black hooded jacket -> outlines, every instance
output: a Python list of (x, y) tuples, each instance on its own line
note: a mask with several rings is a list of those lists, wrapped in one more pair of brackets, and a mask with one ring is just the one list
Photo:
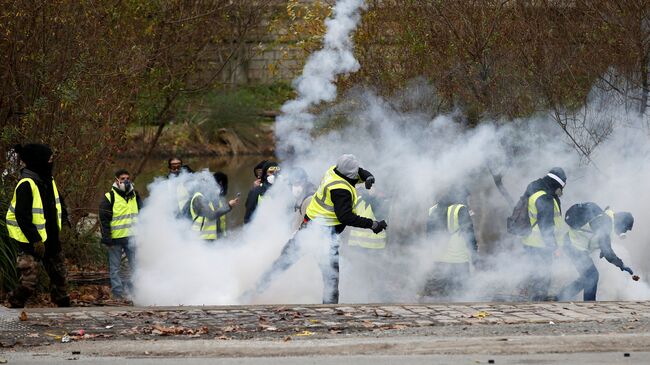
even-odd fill
[(266, 162), (264, 165), (261, 178), (261, 182), (260, 186), (253, 187), (249, 192), (245, 204), (245, 209), (244, 222), (245, 224), (250, 222), (257, 207), (258, 203), (259, 197), (264, 195), (267, 190), (271, 188), (272, 184), (268, 183), (267, 179), (268, 173), (268, 169), (271, 167), (278, 166), (277, 162)]
[[(112, 220), (114, 199), (110, 201), (105, 197), (103, 197), (99, 206), (99, 215), (101, 235), (102, 235), (101, 242), (108, 245), (115, 244), (124, 244), (128, 243), (128, 238), (112, 239), (111, 234), (111, 227), (110, 225)], [(119, 195), (127, 201), (135, 198), (139, 211), (142, 207), (142, 202), (139, 194), (135, 189), (131, 189), (128, 193), (121, 190), (113, 186), (110, 193)]]
[[(58, 215), (52, 182), (52, 164), (47, 162), (53, 152), (45, 145), (26, 145), (23, 150), (17, 151), (27, 166), (21, 170), (21, 178), (30, 178), (35, 182), (42, 200), (46, 224), (47, 239), (44, 243), (46, 248), (45, 257), (51, 257), (61, 252), (61, 245), (59, 237)], [(21, 230), (32, 245), (19, 244), (19, 248), (29, 254), (34, 254), (33, 244), (42, 240), (32, 220), (32, 209), (33, 197), (30, 185), (22, 182), (16, 189), (16, 219)], [(62, 224), (69, 224), (67, 210), (62, 196), (60, 195), (62, 210)]]
[(547, 192), (536, 200), (536, 207), (538, 211), (537, 216), (537, 225), (538, 225), (543, 239), (547, 248), (557, 249), (557, 244), (554, 232), (555, 227), (554, 216), (554, 200), (556, 201), (561, 212), (561, 203), (555, 192), (561, 185), (551, 177), (546, 176), (534, 181), (529, 184), (526, 189), (526, 194), (530, 196), (541, 190)]
[[(589, 223), (589, 229), (593, 235), (591, 239), (596, 241), (601, 251), (600, 256), (605, 258), (610, 263), (619, 268), (625, 267), (624, 262), (616, 255), (611, 246), (611, 235), (613, 222), (610, 217), (606, 215), (602, 209), (597, 204), (590, 202), (589, 202), (578, 205), (579, 211), (575, 211), (574, 205), (570, 209), (576, 212), (574, 214), (579, 214), (582, 218), (581, 220)], [(567, 233), (565, 236), (566, 243), (568, 244), (569, 237)]]
[[(344, 230), (346, 226), (350, 226), (369, 229), (373, 224), (373, 220), (358, 215), (353, 212), (353, 206), (352, 195), (347, 189), (333, 189), (330, 191), (331, 195), (331, 199), (334, 206), (334, 211), (338, 219), (342, 224), (335, 226), (335, 231), (338, 235)], [(353, 187), (361, 181), (365, 181), (372, 174), (366, 170), (359, 168), (359, 178), (355, 179), (351, 179), (342, 174), (335, 167), (334, 172), (353, 186)]]

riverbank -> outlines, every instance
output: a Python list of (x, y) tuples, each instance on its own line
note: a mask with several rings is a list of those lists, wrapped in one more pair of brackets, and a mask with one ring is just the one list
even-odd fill
[(131, 125), (126, 134), (124, 148), (119, 151), (117, 158), (136, 158), (143, 155), (154, 142), (152, 157), (167, 157), (171, 155), (192, 156), (223, 156), (260, 154), (267, 155), (273, 154), (275, 145), (273, 129), (275, 119), (282, 104), (293, 97), (293, 91), (289, 84), (278, 82), (273, 84), (237, 87), (233, 89), (216, 89), (187, 96), (179, 101), (178, 111), (165, 126), (157, 140), (158, 124), (138, 125)]

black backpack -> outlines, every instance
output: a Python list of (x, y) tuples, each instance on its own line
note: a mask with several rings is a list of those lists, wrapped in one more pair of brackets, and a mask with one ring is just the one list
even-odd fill
[(528, 202), (530, 195), (525, 193), (525, 194), (521, 196), (514, 208), (511, 216), (507, 218), (507, 232), (511, 234), (524, 237), (529, 235), (532, 231), (532, 225), (531, 227), (528, 211)]
[(592, 221), (596, 217), (602, 214), (603, 210), (594, 203), (589, 202), (583, 203), (575, 204), (568, 209), (565, 214), (565, 221), (571, 228), (576, 229), (580, 229), (586, 224)]

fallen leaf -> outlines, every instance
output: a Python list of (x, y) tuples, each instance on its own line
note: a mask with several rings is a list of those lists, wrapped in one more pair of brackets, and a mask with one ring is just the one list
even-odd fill
[(310, 336), (314, 335), (314, 332), (308, 331), (309, 330), (305, 330), (295, 335), (296, 336)]
[(292, 337), (291, 336), (287, 336), (282, 340), (285, 342), (292, 340)]
[(21, 311), (20, 315), (19, 316), (19, 320), (22, 321), (26, 321), (28, 320), (28, 316), (26, 312), (25, 311)]
[(484, 311), (479, 311), (471, 316), (471, 317), (481, 319), (485, 318), (491, 315), (488, 312)]

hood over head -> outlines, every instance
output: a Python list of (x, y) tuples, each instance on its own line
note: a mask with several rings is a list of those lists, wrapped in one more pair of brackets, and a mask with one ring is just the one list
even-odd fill
[(49, 146), (42, 144), (28, 144), (22, 145), (18, 144), (14, 146), (14, 150), (25, 164), (26, 168), (36, 173), (45, 180), (52, 175), (52, 170), (53, 164), (48, 161), (53, 154), (52, 150)]
[(354, 155), (350, 154), (343, 154), (338, 158), (336, 166), (337, 171), (350, 179), (359, 179), (359, 172), (360, 164), (358, 160)]

